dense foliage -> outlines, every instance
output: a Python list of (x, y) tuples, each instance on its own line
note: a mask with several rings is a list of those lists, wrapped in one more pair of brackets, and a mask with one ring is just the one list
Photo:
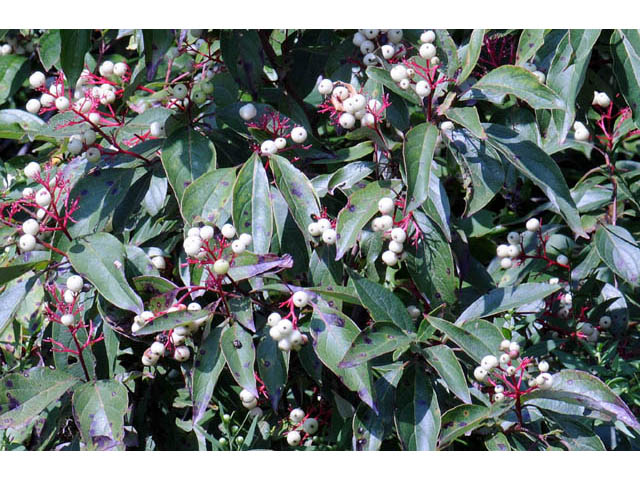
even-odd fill
[(351, 30), (10, 30), (0, 31), (0, 326), (0, 449), (234, 450), (261, 449), (356, 450), (592, 450), (637, 448), (639, 431), (640, 220), (640, 32), (636, 30)]

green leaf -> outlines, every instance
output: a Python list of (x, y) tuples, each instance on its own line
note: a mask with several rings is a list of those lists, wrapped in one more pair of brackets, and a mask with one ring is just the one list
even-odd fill
[(233, 221), (239, 233), (248, 233), (252, 235), (252, 245), (251, 250), (256, 253), (268, 253), (273, 233), (273, 225), (272, 204), (269, 189), (269, 181), (260, 157), (254, 154), (244, 165), (239, 172), (233, 190)]
[(87, 448), (99, 450), (124, 450), (124, 417), (128, 408), (128, 396), (127, 389), (119, 382), (115, 380), (103, 380), (84, 384), (75, 390), (72, 403), (75, 421)]
[(576, 99), (584, 82), (586, 73), (588, 67), (592, 49), (600, 34), (600, 30), (590, 30), (570, 29), (558, 46), (546, 78), (546, 84), (560, 96), (567, 107), (551, 112), (559, 134), (559, 143), (563, 143), (574, 123), (576, 111)]
[(342, 383), (351, 390), (356, 392), (363, 402), (370, 406), (377, 413), (377, 407), (374, 402), (374, 396), (371, 376), (368, 366), (363, 364), (347, 369), (340, 368), (339, 364), (360, 332), (356, 324), (340, 312), (329, 307), (321, 298), (314, 306), (310, 327), (313, 340), (313, 347), (318, 357), (326, 367), (339, 377)]
[(452, 339), (451, 340), (461, 348), (473, 359), (479, 363), (487, 355), (491, 355), (495, 354), (494, 349), (487, 345), (480, 339), (468, 331), (445, 320), (434, 317), (426, 317), (431, 325)]
[(235, 179), (235, 169), (229, 168), (222, 168), (206, 173), (197, 179), (184, 190), (181, 206), (182, 215), (186, 223), (190, 224), (194, 224), (201, 220), (217, 224), (226, 220), (226, 206), (232, 196), (233, 186)]
[(27, 75), (26, 70), (26, 57), (15, 55), (6, 55), (4, 56), (0, 56), (0, 104), (2, 104), (13, 96)]
[(543, 45), (545, 30), (543, 29), (524, 29), (519, 38), (518, 46), (516, 56), (516, 63), (521, 66), (535, 56), (538, 49)]
[(35, 138), (37, 133), (46, 125), (44, 121), (37, 116), (22, 110), (16, 109), (5, 109), (0, 111), (0, 138), (12, 139), (17, 140), (22, 140), (26, 138)]
[(305, 238), (309, 241), (312, 238), (308, 232), (308, 225), (313, 222), (315, 217), (319, 216), (320, 212), (319, 207), (319, 200), (313, 187), (306, 175), (292, 165), (290, 161), (282, 157), (274, 156), (270, 156), (270, 166), (274, 176), (276, 184), (287, 204), (290, 212), (295, 222)]
[(191, 128), (184, 127), (175, 131), (165, 140), (161, 156), (163, 165), (168, 179), (175, 193), (179, 203), (181, 203), (186, 188), (195, 180), (210, 171), (215, 170), (216, 166), (216, 151), (212, 142), (206, 137)]
[[(474, 90), (479, 90), (486, 95), (491, 97), (495, 96), (500, 97), (504, 97), (504, 95), (513, 95), (524, 101), (535, 109), (562, 109), (566, 108), (564, 101), (552, 90), (539, 82), (537, 78), (534, 74), (522, 67), (511, 65), (505, 65), (490, 71), (471, 87)], [(462, 100), (466, 98), (463, 94)]]
[(636, 286), (640, 285), (640, 249), (632, 235), (623, 227), (611, 225), (602, 225), (595, 234), (595, 243), (598, 254), (608, 267), (617, 275), (632, 285)]
[(406, 134), (403, 149), (404, 165), (407, 178), (407, 202), (406, 211), (410, 212), (422, 204), (426, 200), (428, 196), (433, 157), (439, 132), (437, 127), (429, 123), (423, 123), (413, 128)]
[(486, 130), (492, 140), (493, 145), (504, 154), (508, 161), (512, 163), (519, 171), (533, 181), (545, 194), (559, 213), (567, 222), (570, 228), (579, 236), (587, 237), (582, 227), (579, 214), (563, 175), (556, 162), (535, 144), (529, 140), (525, 140), (512, 130), (492, 123)]
[(26, 425), (50, 404), (59, 398), (79, 381), (79, 379), (67, 373), (45, 367), (35, 367), (22, 372), (9, 374), (0, 379), (0, 428), (4, 430), (11, 428), (19, 428)]
[(118, 168), (97, 170), (94, 174), (81, 177), (70, 193), (71, 201), (78, 200), (78, 209), (72, 214), (75, 221), (69, 225), (68, 229), (73, 238), (102, 231), (112, 217), (116, 209), (124, 199), (132, 184), (141, 176), (144, 172), (131, 169)]
[[(277, 343), (268, 335), (264, 335), (260, 340), (257, 349), (257, 362), (258, 372), (266, 387), (270, 402), (274, 411), (277, 411), (279, 402), (285, 390), (285, 386), (287, 382), (288, 360), (288, 355), (279, 349)], [(311, 348), (309, 345), (302, 348)]]
[(225, 361), (220, 344), (222, 333), (225, 327), (219, 324), (209, 332), (209, 333), (202, 341), (195, 357), (194, 366), (192, 373), (192, 387), (193, 411), (192, 420), (194, 424), (198, 423), (203, 417), (207, 410), (219, 377), (225, 365)]
[(412, 338), (408, 336), (394, 324), (377, 322), (373, 325), (360, 332), (353, 342), (342, 361), (338, 365), (339, 368), (350, 368), (367, 362), (375, 358), (385, 354), (407, 346), (411, 344)]
[(379, 284), (350, 272), (356, 291), (364, 307), (368, 310), (375, 322), (384, 322), (394, 324), (403, 330), (408, 331), (414, 331), (415, 327), (411, 318), (408, 313), (406, 308), (400, 299), (396, 295), (386, 288)]
[(65, 74), (68, 85), (74, 87), (85, 65), (85, 54), (91, 49), (91, 30), (83, 29), (60, 29), (61, 48), (60, 59), (62, 69)]
[(61, 49), (61, 39), (60, 30), (56, 29), (52, 29), (44, 32), (39, 41), (38, 50), (38, 54), (45, 71), (49, 71), (52, 67), (60, 61)]
[(465, 129), (459, 129), (451, 132), (449, 136), (451, 149), (458, 161), (463, 171), (464, 185), (467, 191), (465, 216), (470, 216), (484, 208), (504, 186), (505, 172), (498, 152), (491, 146), (472, 136)]
[(398, 434), (405, 450), (416, 451), (435, 450), (441, 425), (441, 415), (436, 394), (430, 380), (421, 368), (413, 368), (414, 377), (405, 383), (405, 377), (398, 388), (398, 410), (396, 414)]
[(42, 259), (42, 260), (7, 266), (5, 267), (0, 267), (0, 285), (4, 285), (28, 272), (38, 270), (47, 266), (49, 259)]
[(460, 107), (458, 108), (450, 108), (445, 112), (445, 116), (454, 122), (464, 127), (477, 137), (481, 139), (486, 139), (487, 136), (482, 126), (477, 109), (476, 107)]
[(458, 360), (453, 351), (445, 345), (436, 345), (422, 350), (427, 361), (438, 373), (451, 392), (459, 398), (465, 403), (470, 404), (471, 400), (466, 377)]
[(75, 240), (71, 245), (68, 251), (68, 257), (75, 271), (84, 276), (93, 284), (101, 295), (112, 304), (122, 309), (137, 313), (141, 313), (144, 309), (142, 301), (138, 295), (134, 292), (128, 284), (124, 274), (125, 250), (123, 244), (110, 234), (102, 232)]
[(594, 431), (583, 423), (568, 415), (552, 414), (546, 414), (559, 426), (562, 431), (557, 435), (562, 444), (566, 446), (568, 450), (583, 451), (604, 451), (606, 449), (599, 437)]
[(396, 184), (388, 181), (380, 181), (378, 182), (371, 182), (362, 188), (360, 183), (355, 185), (356, 191), (350, 196), (346, 205), (338, 214), (336, 228), (338, 234), (338, 238), (336, 244), (336, 260), (340, 260), (356, 242), (363, 229), (373, 216), (378, 213), (378, 200), (382, 197), (396, 197), (391, 188)]
[(456, 45), (448, 31), (445, 29), (436, 29), (435, 32), (436, 36), (436, 40), (435, 44), (437, 48), (437, 53), (443, 65), (442, 68), (446, 71), (446, 75), (450, 78), (453, 78), (460, 67)]
[(265, 56), (261, 44), (260, 38), (257, 30), (241, 30), (222, 30), (220, 38), (220, 48), (226, 65), (233, 78), (250, 92), (255, 94), (262, 81)]
[(560, 285), (551, 285), (547, 283), (529, 283), (513, 287), (497, 288), (479, 298), (475, 301), (460, 315), (456, 321), (456, 325), (462, 325), (466, 322), (473, 319), (485, 317), (508, 311), (543, 299), (560, 289)]
[(635, 429), (640, 429), (640, 424), (626, 404), (604, 383), (596, 377), (585, 372), (576, 370), (563, 370), (553, 375), (552, 386), (547, 390), (537, 389), (521, 398), (525, 405), (529, 400), (542, 399), (558, 400), (597, 411), (614, 420), (618, 420)]
[(486, 447), (488, 451), (510, 451), (511, 447), (506, 436), (502, 432), (498, 432), (484, 442)]
[(467, 79), (474, 69), (476, 65), (482, 49), (485, 32), (485, 29), (474, 29), (471, 33), (470, 39), (464, 51), (464, 56), (462, 59), (462, 69), (456, 80), (456, 84), (460, 85)]
[(212, 317), (212, 313), (205, 309), (197, 311), (190, 311), (186, 310), (168, 313), (155, 317), (152, 322), (148, 323), (134, 334), (137, 336), (142, 336), (170, 330), (178, 326), (187, 325), (195, 321), (207, 318)]
[(639, 30), (629, 29), (627, 30), (615, 30), (612, 35), (610, 41), (614, 72), (619, 88), (627, 103), (631, 108), (635, 125), (640, 125), (640, 34)]
[(407, 253), (406, 264), (411, 278), (418, 287), (428, 298), (433, 307), (443, 303), (452, 304), (457, 301), (457, 290), (458, 282), (455, 275), (455, 267), (452, 253), (449, 243), (440, 230), (431, 219), (419, 210), (414, 211), (414, 217), (420, 228), (423, 236), (415, 246), (406, 243), (405, 249)]
[(221, 338), (221, 345), (224, 357), (231, 373), (235, 381), (243, 388), (251, 392), (257, 399), (258, 395), (254, 373), (255, 369), (256, 350), (253, 342), (252, 335), (236, 322), (224, 331)]

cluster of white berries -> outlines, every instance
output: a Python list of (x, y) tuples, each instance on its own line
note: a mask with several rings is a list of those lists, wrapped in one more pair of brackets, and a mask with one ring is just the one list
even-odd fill
[[(512, 268), (513, 263), (513, 259), (518, 258), (522, 252), (521, 246), (520, 245), (522, 241), (522, 236), (517, 232), (513, 231), (508, 233), (507, 238), (507, 244), (500, 244), (496, 249), (496, 254), (499, 259), (500, 257), (500, 266), (504, 269)], [(536, 218), (531, 218), (526, 223), (526, 230), (530, 232), (538, 232), (541, 227), (540, 221)]]
[(382, 254), (381, 258), (384, 263), (389, 266), (395, 266), (403, 255), (404, 247), (404, 243), (407, 237), (406, 232), (400, 227), (393, 228), (393, 218), (391, 215), (395, 207), (393, 199), (388, 197), (382, 197), (378, 203), (378, 209), (381, 215), (372, 220), (371, 227), (374, 232), (382, 232), (390, 238), (388, 249)]
[[(287, 139), (283, 137), (278, 137), (272, 140), (270, 139), (264, 141), (260, 146), (261, 154), (268, 156), (277, 154), (280, 151), (287, 148)], [(308, 134), (305, 128), (301, 126), (297, 126), (291, 130), (290, 135), (291, 140), (296, 144), (302, 144), (307, 140)]]
[[(286, 352), (291, 350), (298, 351), (308, 342), (308, 338), (306, 334), (302, 334), (298, 329), (294, 329), (293, 323), (287, 319), (283, 319), (279, 313), (273, 312), (267, 317), (267, 325), (270, 327), (269, 334), (273, 340), (278, 342), (278, 349)], [(294, 304), (300, 308), (306, 306), (308, 302), (308, 294), (303, 291), (299, 291), (294, 294)]]
[[(205, 324), (207, 317), (203, 317), (187, 324), (178, 326), (173, 329), (168, 339), (163, 334), (159, 335), (149, 348), (145, 351), (142, 357), (142, 363), (146, 366), (151, 366), (156, 364), (161, 357), (165, 354), (166, 349), (167, 339), (174, 347), (173, 357), (176, 361), (183, 362), (187, 361), (190, 357), (190, 351), (188, 347), (184, 345), (187, 339), (201, 327)], [(132, 333), (136, 333), (156, 317), (154, 313), (150, 311), (144, 311), (140, 314), (135, 316), (131, 328)], [(171, 313), (186, 310), (190, 312), (196, 312), (202, 309), (201, 305), (195, 301), (186, 306), (179, 304), (173, 305), (162, 314)]]
[[(203, 248), (203, 241), (208, 241), (214, 237), (214, 227), (207, 225), (199, 228), (197, 227), (190, 228), (187, 233), (187, 237), (183, 243), (183, 247), (187, 255), (199, 259), (203, 258), (208, 254)], [(238, 238), (231, 243), (231, 248), (234, 254), (239, 254), (245, 251), (248, 246), (252, 243), (252, 236), (247, 233), (242, 233)], [(213, 268), (216, 274), (220, 275), (224, 275), (228, 272), (230, 265), (226, 259), (221, 258), (215, 261)], [(225, 224), (221, 229), (221, 234), (225, 239), (230, 240), (236, 236), (236, 230), (234, 226), (230, 224)]]
[[(586, 340), (591, 343), (596, 343), (599, 337), (600, 333), (598, 329), (594, 327), (591, 323), (584, 322), (577, 325), (577, 330), (584, 334), (586, 336)], [(602, 316), (599, 323), (601, 328), (608, 329), (611, 325), (611, 318), (607, 316)]]
[[(429, 83), (417, 74), (413, 68), (409, 68), (402, 64), (397, 64), (391, 68), (389, 73), (391, 78), (401, 89), (406, 90), (413, 88), (416, 94), (422, 98), (431, 95), (431, 87)], [(430, 30), (422, 33), (420, 39), (421, 44), (419, 48), (419, 53), (420, 57), (428, 61), (432, 65), (438, 65), (440, 61), (436, 54), (436, 48), (433, 43), (436, 37), (435, 33)]]
[(289, 418), (290, 422), (294, 425), (294, 429), (288, 432), (286, 438), (288, 445), (295, 447), (299, 445), (302, 440), (302, 435), (301, 431), (309, 435), (314, 435), (319, 430), (319, 422), (314, 418), (310, 417), (303, 421), (305, 413), (301, 408), (295, 408), (290, 413)]
[(101, 154), (99, 149), (91, 146), (96, 142), (96, 133), (92, 130), (86, 130), (84, 133), (72, 135), (67, 144), (67, 151), (73, 155), (78, 155), (87, 147), (85, 154), (86, 159), (90, 162), (94, 163), (100, 160)]
[(575, 121), (573, 125), (574, 135), (575, 140), (580, 141), (587, 141), (590, 137), (590, 133), (586, 127), (583, 123), (579, 121)]
[(374, 53), (379, 45), (381, 55), (384, 59), (388, 60), (397, 55), (404, 55), (406, 51), (401, 44), (403, 37), (403, 31), (400, 29), (390, 30), (368, 29), (361, 29), (353, 35), (352, 41), (354, 45), (359, 48), (363, 56), (363, 63), (366, 65), (375, 65), (379, 63), (379, 57)]
[(559, 304), (560, 302), (560, 307), (557, 313), (560, 318), (565, 319), (569, 317), (570, 311), (572, 307), (572, 302), (573, 298), (571, 293), (566, 293), (562, 295), (561, 294)]
[[(82, 290), (84, 286), (84, 280), (78, 275), (71, 275), (66, 282), (66, 288), (63, 293), (63, 299), (66, 304), (70, 305), (74, 303), (77, 296)], [(72, 327), (76, 323), (76, 319), (72, 312), (61, 316), (60, 320), (61, 324), (68, 327)]]
[[(501, 352), (497, 358), (495, 355), (488, 355), (482, 358), (480, 365), (475, 368), (474, 373), (474, 377), (478, 382), (485, 383), (492, 373), (498, 370), (500, 373), (496, 375), (498, 379), (500, 374), (513, 377), (518, 372), (519, 368), (514, 365), (514, 360), (518, 359), (520, 355), (520, 345), (516, 342), (504, 339), (499, 346)], [(527, 369), (528, 365), (521, 365), (520, 372), (520, 376), (527, 381), (530, 388), (536, 386), (542, 389), (548, 389), (552, 386), (553, 380), (552, 375), (548, 373), (549, 365), (547, 361), (539, 361), (537, 367), (539, 374), (534, 377)], [(493, 398), (494, 402), (502, 402), (506, 397), (504, 394), (504, 386), (493, 382), (494, 386), (494, 394)], [(531, 359), (525, 359), (527, 362)]]
[(336, 230), (332, 227), (331, 222), (328, 218), (319, 218), (317, 222), (312, 222), (308, 227), (308, 231), (311, 236), (316, 237), (320, 237), (325, 244), (330, 245), (335, 244), (337, 238), (337, 234)]
[(611, 100), (608, 95), (604, 92), (602, 92), (594, 91), (594, 96), (592, 101), (592, 105), (594, 106), (598, 106), (603, 108), (607, 108), (611, 105)]
[(335, 82), (326, 78), (319, 82), (317, 87), (319, 92), (324, 95), (330, 95), (332, 103), (337, 112), (341, 112), (338, 121), (339, 125), (343, 128), (348, 130), (354, 128), (358, 119), (360, 122), (360, 126), (365, 127), (376, 125), (383, 106), (379, 99), (372, 98), (368, 100), (363, 94), (358, 92), (352, 85), (342, 82)]

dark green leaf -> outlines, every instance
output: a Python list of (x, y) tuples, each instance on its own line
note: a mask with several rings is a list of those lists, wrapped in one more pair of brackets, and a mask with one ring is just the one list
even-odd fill
[(234, 379), (242, 388), (248, 390), (257, 398), (258, 394), (254, 373), (255, 369), (256, 350), (252, 339), (252, 335), (243, 328), (237, 321), (222, 333), (221, 342), (222, 351), (227, 364)]
[(343, 360), (339, 363), (338, 367), (343, 368), (350, 368), (367, 362), (375, 358), (411, 344), (412, 338), (408, 336), (393, 323), (377, 323), (360, 332), (353, 342), (346, 354)]
[(611, 225), (603, 226), (596, 232), (595, 239), (595, 243), (597, 251), (600, 257), (614, 273), (622, 278), (631, 284), (636, 286), (640, 285), (640, 249), (632, 235), (623, 227)]
[(445, 345), (436, 345), (424, 349), (423, 352), (428, 363), (436, 370), (452, 393), (462, 400), (465, 403), (470, 404), (471, 400), (466, 377), (458, 360), (453, 351)]
[(60, 29), (61, 50), (60, 57), (62, 70), (65, 74), (68, 85), (75, 86), (78, 79), (85, 65), (85, 54), (91, 49), (91, 30), (83, 29)]
[(406, 135), (403, 149), (404, 163), (407, 180), (407, 202), (406, 211), (409, 212), (421, 205), (427, 199), (429, 192), (429, 185), (432, 167), (432, 161), (439, 132), (436, 126), (429, 123), (423, 123), (410, 130)]
[(398, 396), (397, 427), (399, 436), (405, 450), (416, 451), (435, 450), (441, 425), (441, 416), (437, 398), (430, 379), (426, 375), (424, 371), (416, 366), (414, 370), (414, 376), (405, 386), (404, 379), (400, 386)]

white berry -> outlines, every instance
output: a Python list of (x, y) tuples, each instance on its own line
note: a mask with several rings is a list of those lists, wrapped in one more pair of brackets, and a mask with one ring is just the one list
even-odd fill
[(188, 236), (183, 243), (183, 247), (187, 256), (193, 257), (198, 254), (202, 245), (202, 242), (200, 238), (195, 236)]
[(322, 79), (319, 84), (317, 88), (320, 94), (324, 95), (328, 95), (332, 93), (333, 87), (333, 82), (329, 79)]
[(61, 316), (60, 320), (61, 324), (67, 327), (71, 326), (75, 323), (75, 319), (73, 315), (71, 314), (66, 314)]
[(398, 262), (398, 258), (397, 254), (390, 250), (388, 250), (383, 253), (381, 257), (383, 262), (387, 265), (389, 266), (393, 266), (397, 264)]
[(179, 362), (183, 362), (187, 361), (190, 357), (190, 351), (188, 347), (184, 346), (177, 346), (174, 352), (174, 359)]
[(300, 144), (300, 143), (304, 143), (306, 140), (308, 135), (306, 130), (303, 126), (299, 126), (294, 128), (291, 130), (291, 138), (293, 142)]
[(253, 104), (249, 103), (240, 108), (239, 110), (239, 114), (242, 119), (246, 121), (248, 121), (252, 119), (256, 116), (257, 112), (256, 108)]
[(301, 441), (301, 434), (297, 431), (290, 431), (289, 433), (288, 431), (286, 438), (288, 445), (294, 447), (299, 445)]
[(530, 218), (526, 223), (526, 229), (531, 232), (536, 232), (541, 229), (540, 228), (540, 221), (536, 218)]
[(378, 205), (378, 209), (380, 213), (384, 215), (392, 212), (394, 208), (394, 202), (391, 198), (387, 197), (384, 197), (379, 200)]
[(328, 229), (323, 232), (322, 236), (323, 242), (329, 245), (335, 244), (335, 243), (337, 239), (337, 234), (335, 230), (333, 229)]
[(22, 225), (22, 229), (23, 233), (28, 234), (35, 236), (39, 233), (40, 227), (40, 225), (37, 220), (33, 219), (27, 219)]
[(228, 239), (232, 238), (236, 235), (236, 231), (235, 227), (231, 224), (226, 223), (221, 229), (222, 236)]
[(229, 262), (225, 259), (218, 259), (214, 264), (213, 268), (215, 273), (219, 275), (226, 275), (229, 270), (230, 267)]
[(46, 79), (44, 73), (37, 71), (32, 74), (29, 78), (29, 82), (30, 86), (34, 89), (37, 89), (43, 86), (44, 86)]
[(232, 242), (231, 247), (232, 251), (236, 254), (240, 254), (244, 252), (246, 248), (245, 244), (240, 240), (236, 240)]
[(304, 291), (300, 290), (294, 293), (292, 298), (293, 302), (296, 307), (301, 308), (305, 307), (308, 303), (309, 302), (309, 298), (308, 294)]
[(431, 60), (436, 54), (436, 50), (435, 46), (431, 43), (423, 43), (420, 47), (419, 49), (419, 53), (420, 57), (426, 60)]

